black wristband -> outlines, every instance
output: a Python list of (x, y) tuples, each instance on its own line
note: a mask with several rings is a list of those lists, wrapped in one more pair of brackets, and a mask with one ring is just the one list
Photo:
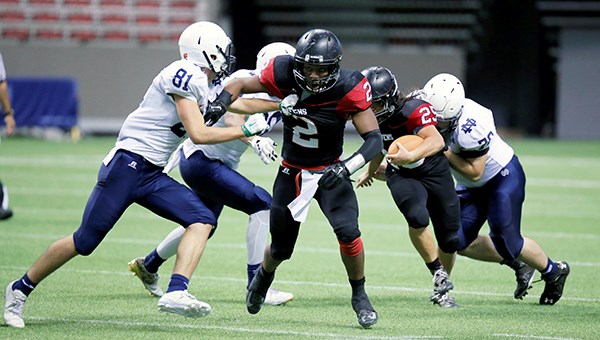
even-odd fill
[(223, 89), (223, 90), (218, 96), (216, 100), (221, 102), (227, 107), (229, 107), (231, 105), (232, 101), (232, 94), (227, 91)]

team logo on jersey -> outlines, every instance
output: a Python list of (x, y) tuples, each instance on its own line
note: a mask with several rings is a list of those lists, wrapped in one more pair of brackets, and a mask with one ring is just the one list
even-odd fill
[(282, 173), (287, 175), (291, 174), (289, 172), (289, 168), (283, 168)]
[(465, 133), (471, 133), (473, 128), (473, 127), (477, 126), (476, 124), (476, 120), (471, 118), (470, 118), (466, 120), (465, 124), (461, 125), (461, 130)]
[(392, 135), (390, 134), (382, 134), (382, 137), (383, 141), (393, 141), (394, 139)]
[(307, 109), (305, 108), (291, 108), (290, 111), (293, 116), (306, 116), (308, 113)]
[(136, 161), (132, 161), (127, 165), (131, 168), (137, 170), (137, 163)]
[(505, 169), (502, 169), (501, 173), (500, 171), (501, 176), (505, 177), (509, 175), (510, 173), (510, 172), (507, 168), (503, 168)]

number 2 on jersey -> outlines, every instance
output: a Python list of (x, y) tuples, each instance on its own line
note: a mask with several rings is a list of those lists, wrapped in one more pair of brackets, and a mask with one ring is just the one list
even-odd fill
[(318, 148), (318, 132), (316, 127), (314, 123), (310, 120), (305, 117), (297, 117), (295, 118), (301, 120), (306, 123), (306, 127), (300, 126), (297, 125), (293, 127), (293, 136), (292, 140), (294, 143), (307, 148)]

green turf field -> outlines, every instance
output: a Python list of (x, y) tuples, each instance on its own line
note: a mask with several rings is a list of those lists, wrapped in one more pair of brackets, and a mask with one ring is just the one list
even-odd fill
[[(432, 287), (430, 274), (409, 242), (406, 223), (395, 207), (384, 183), (358, 190), (361, 228), (366, 251), (367, 291), (380, 316), (378, 324), (367, 330), (360, 328), (350, 304), (350, 290), (333, 233), (315, 202), (302, 229), (294, 256), (279, 268), (273, 287), (294, 293), (296, 298), (285, 306), (265, 306), (258, 315), (247, 314), (244, 302), (246, 279), (245, 226), (248, 218), (244, 214), (226, 209), (221, 217), (218, 231), (210, 241), (190, 286), (190, 292), (212, 305), (213, 311), (207, 318), (191, 319), (157, 312), (156, 299), (147, 295), (140, 282), (127, 271), (127, 262), (152, 250), (174, 225), (137, 206), (131, 207), (92, 256), (76, 258), (44, 281), (30, 297), (25, 308), (26, 328), (21, 330), (0, 326), (0, 339), (126, 339), (209, 339), (244, 338), (295, 339), (299, 338), (352, 339), (600, 339), (600, 186), (600, 142), (569, 142), (514, 140), (513, 144), (528, 174), (527, 196), (524, 209), (523, 232), (539, 242), (552, 259), (569, 261), (572, 270), (562, 299), (555, 306), (540, 306), (537, 301), (545, 285), (537, 282), (523, 301), (513, 300), (514, 274), (508, 267), (458, 257), (453, 274), (454, 295), (461, 308), (449, 310), (431, 305), (428, 300)], [(7, 283), (21, 276), (52, 241), (73, 232), (78, 225), (88, 195), (94, 184), (99, 164), (114, 142), (114, 138), (87, 138), (77, 143), (47, 141), (21, 138), (3, 139), (0, 145), (0, 178), (9, 187), (10, 203), (16, 215), (11, 220), (0, 222), (0, 289), (4, 290)], [(278, 165), (264, 166), (251, 151), (242, 160), (241, 172), (269, 190)], [(174, 261), (170, 260), (161, 269), (161, 285), (165, 289)], [(358, 142), (349, 139), (346, 146), (348, 152), (355, 150)]]

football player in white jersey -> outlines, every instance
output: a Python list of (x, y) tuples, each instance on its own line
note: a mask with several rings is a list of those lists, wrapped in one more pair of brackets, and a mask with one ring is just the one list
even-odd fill
[(268, 126), (262, 114), (254, 115), (241, 126), (223, 128), (207, 127), (204, 123), (202, 112), (206, 107), (209, 94), (208, 84), (227, 74), (231, 70), (233, 61), (231, 40), (219, 26), (210, 22), (197, 22), (186, 28), (180, 36), (179, 43), (181, 58), (163, 69), (154, 79), (138, 108), (127, 117), (119, 133), (115, 146), (104, 159), (98, 174), (98, 180), (87, 202), (79, 228), (72, 234), (52, 243), (42, 256), (30, 267), (23, 277), (12, 282), (7, 286), (3, 317), (8, 326), (24, 328), (23, 310), (27, 297), (41, 281), (77, 255), (89, 255), (94, 251), (129, 206), (136, 203), (165, 218), (180, 224), (186, 229), (178, 248), (178, 254), (167, 292), (158, 302), (159, 310), (194, 317), (204, 316), (211, 311), (211, 307), (187, 292), (188, 282), (197, 265), (209, 235), (216, 224), (216, 217), (189, 188), (163, 173), (163, 169), (172, 153), (187, 135), (193, 143), (199, 144), (223, 142), (262, 133)]
[[(218, 220), (224, 205), (243, 212), (249, 215), (246, 234), (248, 286), (256, 274), (264, 257), (264, 249), (267, 243), (271, 196), (266, 190), (253, 183), (237, 171), (242, 154), (251, 146), (266, 165), (277, 158), (274, 141), (269, 137), (254, 136), (217, 144), (207, 145), (194, 144), (188, 138), (182, 145), (182, 150), (176, 150), (171, 161), (165, 170), (170, 170), (180, 164), (181, 174), (185, 182), (213, 212)], [(162, 297), (163, 292), (158, 283), (158, 268), (169, 258), (176, 254), (177, 247), (185, 229), (178, 226), (148, 255), (134, 259), (129, 262), (129, 268), (142, 282), (151, 295)], [(257, 57), (255, 70), (238, 70), (225, 80), (225, 85), (229, 79), (254, 76), (276, 55), (294, 55), (296, 49), (287, 43), (276, 42), (267, 45), (260, 50)], [(273, 289), (269, 289), (265, 300), (265, 304), (276, 305), (284, 304), (293, 298), (293, 294)], [(244, 116), (234, 113), (227, 113), (213, 125), (216, 126), (237, 126), (244, 123)], [(266, 93), (244, 95), (243, 98), (259, 98), (279, 104), (280, 100)], [(271, 128), (281, 120), (281, 112), (273, 111), (266, 114), (268, 122)], [(220, 92), (224, 86), (218, 85), (210, 89), (215, 93)]]
[[(484, 261), (509, 263), (517, 259), (538, 270), (545, 283), (545, 288), (539, 300), (540, 305), (553, 305), (561, 298), (566, 280), (570, 272), (569, 264), (564, 261), (553, 262), (535, 241), (521, 235), (521, 222), (522, 206), (525, 196), (525, 173), (514, 151), (497, 133), (492, 111), (465, 96), (463, 85), (457, 77), (447, 73), (443, 73), (435, 76), (427, 82), (423, 89), (423, 95), (433, 106), (437, 114), (438, 126), (446, 137), (448, 149), (445, 154), (449, 161), (457, 184), (456, 189), (460, 199), (461, 209), (461, 220), (459, 254)], [(487, 220), (490, 231), (489, 236), (477, 235)], [(526, 294), (526, 290), (520, 295), (520, 299)], [(527, 289), (533, 277), (532, 273)]]

